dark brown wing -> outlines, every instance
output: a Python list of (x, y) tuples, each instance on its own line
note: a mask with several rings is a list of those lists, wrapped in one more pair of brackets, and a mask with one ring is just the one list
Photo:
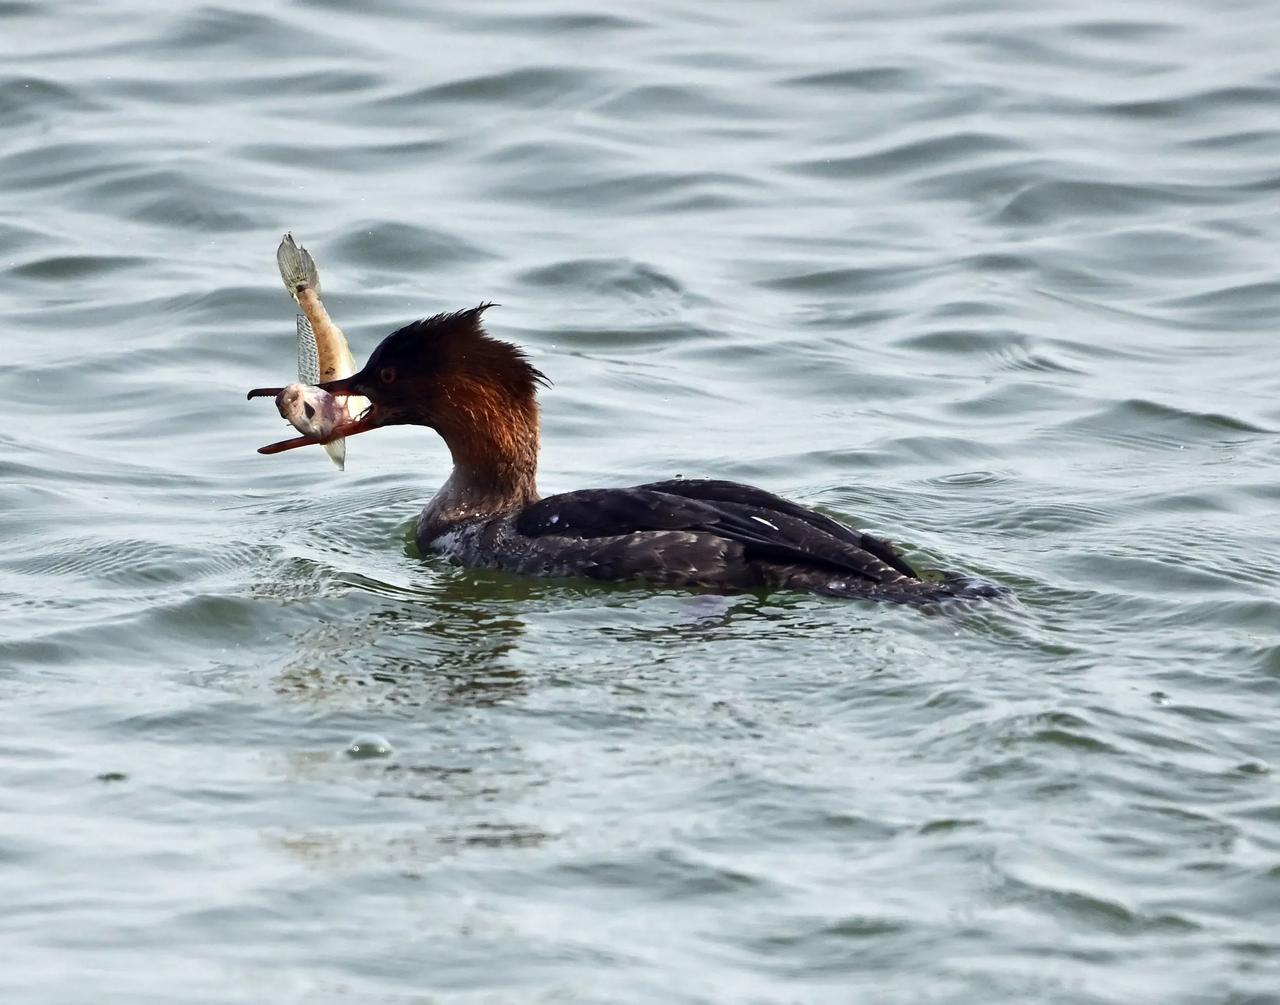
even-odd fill
[(700, 500), (739, 503), (777, 511), (808, 522), (814, 527), (850, 544), (867, 551), (902, 574), (911, 578), (920, 578), (918, 573), (895, 549), (891, 542), (851, 528), (828, 516), (756, 487), (722, 480), (704, 479), (675, 479), (643, 485), (638, 487)]
[[(685, 532), (677, 537), (663, 536), (668, 545), (676, 539), (687, 541), (692, 549), (712, 543), (700, 540), (704, 535), (741, 545), (743, 560), (833, 569), (880, 585), (918, 576), (883, 543), (873, 538), (871, 549), (863, 545), (863, 536), (833, 520), (756, 489), (727, 482), (674, 481), (630, 488), (583, 490), (548, 497), (522, 511), (516, 522), (516, 531), (532, 538), (552, 536), (574, 539), (613, 538), (656, 531)], [(689, 494), (702, 491), (702, 499)]]

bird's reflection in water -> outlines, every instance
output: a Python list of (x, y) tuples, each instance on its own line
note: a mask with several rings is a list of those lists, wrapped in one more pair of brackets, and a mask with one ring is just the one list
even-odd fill
[(518, 807), (530, 791), (546, 784), (547, 769), (503, 728), (477, 729), (468, 709), (492, 707), (526, 692), (530, 682), (510, 658), (528, 630), (528, 618), (555, 602), (552, 595), (477, 579), (464, 570), (431, 569), (410, 587), (343, 577), (352, 589), (323, 600), (332, 620), (317, 620), (292, 638), (296, 654), (275, 676), (276, 693), (334, 714), (342, 722), (370, 723), (393, 739), (388, 758), (353, 762), (341, 749), (291, 751), (282, 756), (278, 766), (291, 784), (309, 789), (317, 783), (324, 798), (366, 806), (369, 797), (388, 801), (386, 816), (360, 808), (349, 826), (333, 821), (343, 813), (325, 812), (321, 820), (263, 834), (268, 843), (315, 866), (336, 871), (382, 861), (407, 876), (418, 875), (442, 859), (480, 849), (528, 849), (550, 839), (544, 829), (520, 820)]
[[(333, 868), (357, 855), (383, 859), (408, 872), (427, 868), (429, 862), (483, 848), (529, 849), (557, 836), (526, 816), (532, 793), (554, 784), (559, 767), (533, 744), (548, 724), (546, 688), (571, 684), (565, 698), (571, 715), (619, 715), (619, 694), (666, 693), (670, 677), (692, 679), (723, 642), (748, 640), (790, 646), (799, 632), (873, 631), (871, 614), (811, 597), (700, 594), (615, 584), (544, 580), (425, 563), (407, 586), (345, 572), (328, 579), (324, 594), (309, 601), (310, 621), (292, 639), (295, 654), (274, 678), (277, 693), (328, 712), (343, 722), (371, 723), (390, 737), (417, 737), (384, 759), (351, 763), (337, 748), (285, 755), (282, 770), (293, 784), (338, 785), (339, 798), (382, 799), (390, 811), (384, 824), (334, 825), (333, 815), (269, 838), (290, 853)], [(531, 708), (536, 719), (521, 718)]]
[(804, 633), (874, 633), (879, 620), (894, 613), (800, 594), (719, 594), (655, 589), (641, 585), (546, 579), (462, 568), (429, 561), (413, 568), (408, 585), (348, 572), (308, 577), (308, 584), (323, 591), (315, 617), (292, 638), (293, 655), (275, 678), (276, 691), (300, 701), (348, 708), (353, 700), (391, 714), (434, 704), (490, 706), (527, 693), (534, 685), (528, 674), (544, 671), (549, 675), (604, 663), (616, 670), (632, 663), (637, 671), (685, 658), (690, 644), (705, 646), (724, 641), (784, 642)]
[(461, 570), (444, 570), (444, 574), (409, 588), (360, 582), (359, 603), (346, 591), (331, 604), (333, 620), (317, 620), (293, 637), (295, 655), (278, 673), (274, 687), (279, 693), (310, 702), (347, 704), (354, 698), (412, 709), (434, 703), (484, 705), (500, 701), (525, 687), (521, 673), (508, 659), (528, 628), (518, 598), (483, 588)]
[(371, 862), (381, 862), (395, 869), (405, 878), (420, 879), (433, 864), (471, 849), (526, 849), (539, 847), (552, 837), (539, 829), (509, 823), (480, 821), (469, 827), (422, 828), (387, 835), (379, 841), (367, 829), (319, 828), (264, 835), (268, 843), (294, 857), (315, 866), (337, 871), (353, 869), (365, 872)]

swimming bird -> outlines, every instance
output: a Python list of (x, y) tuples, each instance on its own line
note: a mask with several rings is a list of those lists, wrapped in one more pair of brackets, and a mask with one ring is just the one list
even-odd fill
[[(490, 303), (409, 323), (382, 339), (361, 371), (317, 385), (332, 395), (363, 396), (370, 405), (361, 415), (320, 434), (313, 433), (263, 447), (259, 452), (272, 453), (403, 424), (426, 426), (440, 434), (452, 456), (452, 472), (419, 516), (415, 536), (422, 553), (438, 553), (465, 565), (543, 576), (581, 576), (599, 580), (636, 581), (669, 587), (702, 587), (724, 592), (767, 589), (798, 590), (830, 596), (916, 603), (999, 595), (998, 587), (965, 576), (924, 579), (890, 543), (759, 488), (726, 480), (679, 478), (622, 488), (591, 488), (541, 497), (536, 484), (540, 439), (539, 388), (550, 384), (521, 348), (488, 335), (481, 318)], [(280, 387), (251, 390), (249, 397), (279, 394)]]

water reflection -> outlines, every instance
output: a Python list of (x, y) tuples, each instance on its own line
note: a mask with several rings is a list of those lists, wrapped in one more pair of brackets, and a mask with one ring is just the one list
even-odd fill
[[(441, 575), (425, 576), (423, 585), (407, 591), (383, 584), (383, 596), (362, 595), (364, 600), (375, 599), (380, 606), (344, 620), (317, 621), (290, 636), (295, 653), (274, 678), (277, 692), (308, 702), (347, 701), (357, 689), (374, 689), (376, 701), (412, 709), (436, 703), (488, 706), (517, 694), (524, 688), (523, 674), (509, 659), (527, 630), (526, 620), (493, 595), (479, 589), (470, 577), (447, 570)], [(328, 604), (331, 613), (341, 617), (336, 604)], [(388, 593), (400, 595), (401, 599), (389, 599)]]

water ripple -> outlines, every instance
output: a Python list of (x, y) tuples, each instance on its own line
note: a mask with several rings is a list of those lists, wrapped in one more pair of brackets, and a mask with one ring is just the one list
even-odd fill
[[(11, 413), (0, 434), (0, 682), (5, 687), (0, 847), (23, 867), (2, 877), (9, 999), (56, 1003), (90, 980), (101, 998), (613, 1000), (1271, 1001), (1277, 981), (1279, 694), (1279, 374), (1274, 363), (1279, 171), (1275, 5), (1023, 8), (944, 0), (905, 10), (683, 4), (608, 12), (561, 0), (435, 5), (272, 0), (177, 7), (125, 0), (97, 18), (85, 7), (0, 0), (0, 32), (12, 51), (0, 80), (0, 301), (9, 353), (0, 380)], [(897, 541), (921, 568), (965, 570), (1013, 589), (1008, 602), (932, 613), (784, 594), (723, 597), (476, 572), (417, 555), (412, 520), (450, 463), (430, 430), (397, 429), (353, 440), (343, 474), (314, 449), (260, 458), (282, 421), (243, 390), (293, 376), (293, 307), (275, 276), (273, 245), (288, 228), (318, 254), (330, 307), (361, 359), (386, 332), (411, 319), (492, 299), (491, 331), (524, 343), (556, 384), (544, 397), (543, 491), (694, 474), (754, 481)], [(353, 737), (385, 740), (387, 758), (348, 757)]]

